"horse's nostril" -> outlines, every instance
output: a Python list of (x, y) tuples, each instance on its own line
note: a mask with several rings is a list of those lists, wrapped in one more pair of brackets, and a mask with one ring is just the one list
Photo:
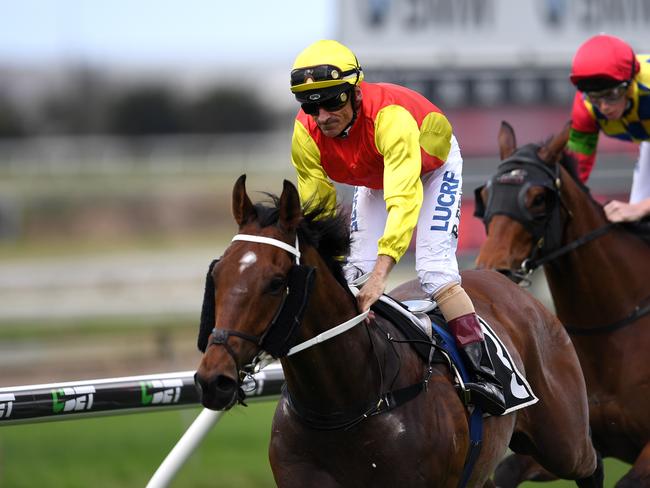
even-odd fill
[(218, 391), (225, 392), (231, 392), (237, 387), (237, 383), (233, 379), (228, 377), (224, 375), (219, 375), (214, 382), (214, 386)]

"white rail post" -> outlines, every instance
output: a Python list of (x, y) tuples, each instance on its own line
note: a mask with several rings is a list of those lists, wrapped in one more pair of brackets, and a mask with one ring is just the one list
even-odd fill
[(223, 411), (214, 411), (207, 409), (203, 409), (158, 468), (145, 488), (166, 488), (190, 456), (196, 449), (207, 434), (218, 421), (225, 412)]

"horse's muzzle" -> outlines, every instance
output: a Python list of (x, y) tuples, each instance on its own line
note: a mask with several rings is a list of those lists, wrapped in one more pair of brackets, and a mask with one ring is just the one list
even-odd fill
[(209, 381), (204, 378), (197, 372), (194, 376), (194, 382), (198, 392), (201, 403), (206, 408), (213, 410), (228, 410), (237, 402), (238, 398), (239, 385), (236, 380), (225, 375), (218, 375)]

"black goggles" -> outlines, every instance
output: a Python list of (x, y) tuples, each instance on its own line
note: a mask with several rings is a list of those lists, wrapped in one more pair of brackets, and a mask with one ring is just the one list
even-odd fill
[(309, 115), (318, 115), (320, 107), (329, 112), (334, 112), (342, 109), (347, 103), (350, 98), (351, 89), (347, 89), (336, 96), (320, 102), (309, 102), (301, 103), (301, 107), (304, 112)]
[(338, 67), (331, 65), (320, 65), (312, 67), (295, 69), (291, 71), (291, 87), (308, 83), (327, 81), (335, 81), (354, 73), (358, 73), (358, 69), (354, 68), (347, 71), (341, 71)]

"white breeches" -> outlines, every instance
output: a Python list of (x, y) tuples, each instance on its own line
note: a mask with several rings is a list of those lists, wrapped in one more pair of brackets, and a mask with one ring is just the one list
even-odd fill
[[(416, 230), (416, 271), (424, 292), (430, 296), (449, 283), (461, 281), (456, 257), (462, 188), (462, 157), (456, 140), (453, 135), (451, 149), (445, 164), (439, 168), (422, 176), (423, 192), (424, 196)], [(378, 241), (383, 234), (387, 218), (387, 213), (382, 190), (374, 190), (364, 187), (355, 187), (353, 206), (355, 217), (352, 228), (352, 245), (345, 276), (350, 280), (358, 275), (372, 271), (377, 257)]]
[(650, 142), (646, 141), (640, 143), (639, 158), (634, 169), (632, 185), (629, 201), (631, 203), (636, 203), (645, 199), (650, 198)]

